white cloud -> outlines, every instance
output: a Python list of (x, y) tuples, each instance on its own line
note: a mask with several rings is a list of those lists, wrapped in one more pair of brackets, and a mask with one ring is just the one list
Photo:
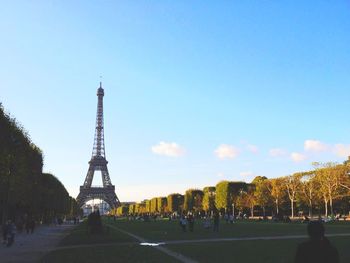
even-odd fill
[(224, 174), (223, 173), (219, 173), (218, 172), (217, 177), (221, 177), (219, 178), (224, 177)]
[(185, 149), (174, 142), (160, 142), (160, 143), (156, 145), (151, 147), (152, 152), (156, 154), (161, 155), (172, 157), (177, 157), (181, 156), (185, 154)]
[(225, 159), (227, 158), (232, 159), (236, 158), (239, 154), (239, 149), (231, 145), (223, 144), (219, 146), (214, 152), (217, 157), (221, 159)]
[(337, 156), (347, 158), (349, 155), (350, 157), (350, 145), (338, 144), (337, 143), (334, 147), (334, 152)]
[(258, 151), (259, 151), (257, 146), (255, 145), (248, 144), (250, 145), (246, 145), (248, 146), (246, 147), (248, 151), (252, 152), (253, 153), (258, 153)]
[(319, 152), (326, 151), (328, 147), (327, 145), (317, 140), (306, 140), (304, 143), (304, 147), (305, 151), (310, 151)]
[(277, 157), (284, 156), (288, 153), (284, 150), (279, 148), (274, 148), (269, 150), (269, 155), (273, 157)]
[(295, 152), (292, 152), (290, 156), (293, 161), (296, 162), (300, 162), (304, 161), (307, 157), (303, 154)]
[(246, 177), (254, 175), (253, 174), (253, 172), (249, 171), (243, 171), (245, 172), (240, 172), (240, 176)]

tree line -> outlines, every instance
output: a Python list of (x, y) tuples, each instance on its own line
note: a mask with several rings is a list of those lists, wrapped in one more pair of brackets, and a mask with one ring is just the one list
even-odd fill
[(50, 222), (54, 217), (66, 215), (73, 215), (77, 214), (79, 210), (76, 202), (74, 198), (70, 197), (64, 186), (54, 175), (42, 172), (43, 164), (43, 153), (31, 140), (28, 134), (20, 124), (15, 119), (10, 117), (4, 110), (0, 103), (0, 217), (3, 223), (6, 219), (16, 220), (28, 216), (43, 222)]
[(200, 214), (210, 213), (215, 210), (219, 210), (222, 213), (228, 213), (236, 215), (239, 213), (255, 216), (287, 215), (293, 218), (297, 215), (310, 215), (308, 216), (322, 215), (327, 216), (336, 214), (348, 214), (350, 202), (350, 159), (341, 164), (329, 162), (330, 163), (313, 163), (314, 169), (308, 171), (295, 173), (291, 175), (275, 178), (268, 179), (267, 177), (257, 176), (251, 183), (230, 181), (220, 181), (214, 186), (209, 186), (202, 189), (189, 189), (183, 194), (175, 193), (171, 194), (166, 197), (157, 197), (137, 203), (125, 205), (111, 211), (113, 215), (165, 214), (190, 212)]

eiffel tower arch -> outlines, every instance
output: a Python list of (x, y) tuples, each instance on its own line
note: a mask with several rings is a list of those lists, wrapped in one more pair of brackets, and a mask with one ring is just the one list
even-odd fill
[[(106, 202), (111, 208), (115, 208), (120, 206), (120, 202), (115, 192), (115, 187), (112, 183), (109, 174), (107, 166), (108, 162), (107, 163), (105, 152), (104, 133), (103, 110), (103, 105), (104, 89), (102, 88), (102, 84), (100, 81), (100, 86), (97, 91), (98, 102), (97, 107), (96, 127), (95, 130), (94, 142), (91, 160), (89, 162), (89, 167), (84, 183), (80, 188), (79, 196), (78, 194), (77, 198), (77, 202), (80, 208), (87, 202), (93, 199), (100, 199)], [(103, 186), (101, 187), (96, 187), (92, 186), (92, 183), (95, 171), (101, 171)]]

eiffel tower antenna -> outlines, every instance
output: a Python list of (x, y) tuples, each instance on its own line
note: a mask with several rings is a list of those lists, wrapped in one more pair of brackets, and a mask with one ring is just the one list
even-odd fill
[[(111, 208), (115, 208), (119, 206), (120, 202), (118, 198), (115, 193), (115, 187), (116, 186), (112, 185), (107, 166), (108, 163), (106, 159), (105, 149), (104, 134), (103, 102), (104, 93), (104, 89), (102, 87), (102, 83), (100, 80), (100, 85), (97, 91), (97, 95), (98, 99), (95, 132), (94, 141), (91, 160), (89, 162), (89, 167), (83, 186), (80, 187), (80, 192), (77, 198), (78, 205), (81, 207), (90, 200), (95, 199), (100, 199), (108, 203)], [(94, 187), (91, 185), (93, 180), (95, 170), (96, 171), (101, 171), (102, 179), (103, 187)]]

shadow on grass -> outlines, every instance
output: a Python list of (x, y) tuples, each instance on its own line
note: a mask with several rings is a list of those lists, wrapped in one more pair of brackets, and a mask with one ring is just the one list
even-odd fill
[(61, 246), (76, 245), (90, 244), (107, 243), (111, 243), (126, 242), (135, 241), (135, 240), (124, 234), (114, 229), (104, 225), (102, 233), (93, 234), (89, 233), (88, 228), (86, 221), (83, 221), (80, 225), (73, 229), (71, 233), (63, 239), (60, 243)]

